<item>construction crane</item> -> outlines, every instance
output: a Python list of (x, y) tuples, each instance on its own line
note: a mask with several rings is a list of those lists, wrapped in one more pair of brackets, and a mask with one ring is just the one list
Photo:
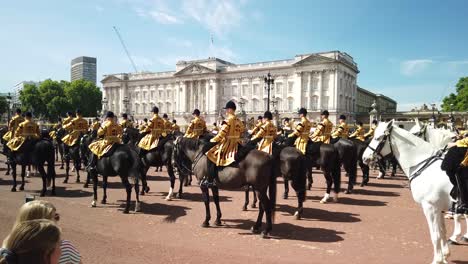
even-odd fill
[(114, 25), (113, 28), (115, 31), (121, 43), (123, 48), (129, 59), (136, 73), (138, 70), (135, 63), (132, 58), (123, 40), (123, 39), (120, 34), (118, 30)]

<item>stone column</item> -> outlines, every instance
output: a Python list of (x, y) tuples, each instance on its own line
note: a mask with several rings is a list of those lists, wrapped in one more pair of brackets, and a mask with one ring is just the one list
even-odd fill
[(320, 71), (319, 74), (318, 91), (317, 109), (317, 110), (321, 111), (322, 109), (322, 105), (323, 87), (323, 75), (324, 71)]
[(184, 80), (180, 82), (180, 86), (182, 90), (179, 95), (179, 111), (182, 112), (186, 112), (187, 106), (187, 100), (186, 102), (187, 92), (186, 83)]
[[(294, 76), (293, 99), (294, 97), (294, 108), (299, 108), (303, 107), (302, 104), (301, 100), (302, 96), (302, 72), (296, 72)], [(263, 95), (261, 98), (263, 99)]]
[(209, 80), (205, 80), (205, 96), (204, 94), (205, 102), (205, 110), (208, 114), (210, 111), (210, 101), (211, 103), (210, 96), (211, 96), (209, 90), (209, 84), (210, 86)]
[(216, 79), (212, 79), (211, 81), (210, 79), (210, 85), (211, 83), (213, 87), (212, 91), (212, 95), (211, 97), (212, 99), (211, 110), (216, 116), (218, 108), (219, 104), (218, 99), (219, 96), (218, 95), (220, 94), (218, 90), (219, 89), (218, 84)]

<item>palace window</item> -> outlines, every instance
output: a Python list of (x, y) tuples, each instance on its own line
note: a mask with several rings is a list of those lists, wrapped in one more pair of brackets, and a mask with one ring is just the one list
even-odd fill
[(324, 91), (327, 91), (329, 87), (330, 76), (328, 74), (324, 74), (323, 82), (322, 86)]
[(288, 82), (288, 93), (293, 93), (293, 90), (294, 82)]
[(258, 91), (259, 85), (257, 84), (253, 84), (253, 95), (259, 95), (259, 89)]
[(289, 97), (288, 100), (288, 110), (291, 111), (293, 110), (293, 98)]
[(276, 83), (276, 94), (281, 94), (282, 88), (282, 83)]
[(313, 111), (317, 110), (318, 106), (318, 96), (313, 96), (312, 98), (311, 96), (310, 107), (308, 107), (312, 110), (315, 110)]
[(231, 87), (232, 91), (232, 95), (235, 97), (238, 97), (239, 92), (237, 88), (237, 85), (232, 85)]
[(249, 93), (247, 91), (248, 85), (242, 85), (242, 96), (245, 96)]
[(258, 105), (259, 103), (257, 99), (253, 99), (252, 107), (252, 111), (255, 112), (259, 111), (258, 110)]
[(329, 105), (329, 96), (323, 96), (322, 100), (322, 104), (324, 109), (328, 109)]

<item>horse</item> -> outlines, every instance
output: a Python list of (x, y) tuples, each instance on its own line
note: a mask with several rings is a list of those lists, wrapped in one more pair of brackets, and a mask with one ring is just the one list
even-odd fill
[(61, 162), (60, 169), (64, 169), (65, 158), (64, 155), (64, 145), (62, 141), (62, 138), (65, 136), (66, 132), (64, 129), (60, 128), (58, 130), (57, 128), (55, 140), (53, 141), (56, 153), (56, 162), (58, 162), (59, 155), (60, 157)]
[[(260, 203), (258, 216), (256, 222), (252, 228), (252, 233), (260, 233), (260, 229), (262, 224), (263, 215), (266, 214), (266, 227), (261, 233), (263, 237), (267, 237), (271, 231), (276, 204), (276, 176), (273, 161), (267, 153), (254, 149), (247, 153), (246, 157), (240, 161), (236, 162), (234, 166), (229, 166), (218, 170), (218, 185), (211, 187), (213, 198), (217, 211), (215, 225), (220, 226), (222, 216), (219, 201), (219, 188), (228, 189), (235, 189), (250, 185), (254, 187), (258, 196)], [(201, 140), (181, 137), (177, 137), (174, 142), (174, 164), (181, 170), (192, 171), (199, 182), (208, 174), (208, 158), (204, 153), (207, 145)], [(209, 187), (202, 185), (201, 189), (206, 210), (205, 219), (202, 224), (202, 227), (209, 227), (209, 222), (211, 219), (209, 203)], [(188, 168), (187, 164), (193, 165)]]
[[(80, 136), (74, 146), (67, 146), (62, 142), (65, 152), (65, 168), (66, 174), (63, 183), (68, 183), (69, 177), (70, 161), (72, 160), (73, 161), (73, 165), (75, 169), (76, 175), (76, 183), (80, 183), (80, 174), (81, 166), (83, 162), (83, 158), (80, 154), (80, 148), (81, 140), (82, 136)], [(63, 132), (60, 132), (65, 134), (65, 129), (61, 128), (57, 131), (64, 130)]]
[[(24, 191), (26, 167), (31, 165), (36, 166), (41, 176), (43, 185), (40, 195), (42, 197), (46, 195), (47, 188), (52, 183), (51, 195), (56, 196), (55, 185), (55, 180), (56, 176), (55, 169), (55, 153), (53, 143), (45, 137), (43, 132), (42, 137), (38, 140), (27, 140), (18, 150), (13, 152), (7, 147), (5, 147), (6, 154), (8, 158), (11, 167), (13, 180), (13, 186), (11, 190), (13, 192), (17, 192), (17, 177), (16, 166), (21, 164), (21, 171), (22, 183), (19, 189), (20, 191)], [(47, 163), (47, 173), (44, 169), (44, 164)]]
[(397, 127), (390, 121), (389, 123), (381, 122), (378, 126), (375, 131), (374, 137), (365, 151), (363, 155), (364, 162), (368, 163), (377, 156), (382, 157), (393, 154), (402, 168), (410, 183), (410, 187), (414, 200), (422, 206), (429, 228), (434, 251), (433, 263), (447, 263), (447, 258), (450, 253), (447, 241), (445, 240), (446, 230), (444, 219), (442, 212), (448, 210), (450, 206), (450, 192), (453, 186), (449, 179), (441, 169), (441, 165), (442, 161), (440, 152), (436, 147), (405, 130)]
[[(358, 157), (358, 153), (356, 145), (349, 139), (340, 138), (337, 140), (332, 140), (331, 144), (336, 150), (338, 154), (339, 160), (339, 164), (342, 165), (348, 176), (348, 185), (345, 191), (346, 195), (352, 193), (354, 186), (356, 182), (357, 169)], [(341, 182), (341, 173), (340, 166), (333, 166), (335, 175), (338, 175), (337, 182)]]
[[(6, 157), (6, 152), (8, 147), (6, 145), (7, 142), (3, 139), (3, 137), (8, 131), (8, 127), (6, 126), (2, 126), (0, 129), (0, 143), (1, 143), (3, 147), (2, 154), (4, 154)], [(10, 165), (8, 161), (6, 163), (7, 167), (7, 171), (6, 171), (5, 175), (9, 175), (10, 173)]]
[[(136, 150), (129, 145), (125, 144), (115, 144), (109, 152), (97, 161), (97, 172), (89, 172), (90, 176), (93, 180), (93, 200), (91, 206), (96, 208), (97, 198), (97, 194), (98, 174), (103, 176), (103, 198), (101, 202), (103, 204), (107, 204), (107, 185), (108, 177), (115, 176), (119, 176), (126, 190), (127, 195), (126, 200), (126, 205), (124, 211), (125, 214), (129, 213), (132, 188), (128, 178), (133, 178), (136, 197), (135, 212), (140, 211), (139, 188), (139, 179), (143, 177), (141, 168), (143, 166)], [(91, 135), (84, 135), (81, 140), (82, 144), (80, 148), (81, 152), (90, 159), (93, 154), (88, 147), (94, 139)]]

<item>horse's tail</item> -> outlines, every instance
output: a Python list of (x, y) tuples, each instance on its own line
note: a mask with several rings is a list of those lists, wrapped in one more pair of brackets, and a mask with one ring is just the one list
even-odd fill
[(270, 179), (269, 192), (270, 206), (271, 210), (272, 222), (274, 222), (276, 209), (276, 203), (277, 183), (277, 176), (275, 171), (274, 161), (275, 160), (271, 159), (270, 174)]

